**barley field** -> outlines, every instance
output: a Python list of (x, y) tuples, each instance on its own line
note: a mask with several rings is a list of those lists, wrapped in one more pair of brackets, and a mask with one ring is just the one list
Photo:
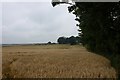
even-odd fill
[(0, 79), (2, 79), (2, 46), (0, 46)]
[(79, 45), (73, 45), (75, 46), (67, 45), (60, 45), (56, 44), (54, 45), (28, 45), (24, 46), (20, 45), (4, 47), (2, 49), (2, 74), (3, 78), (116, 78), (116, 72), (114, 68), (112, 67), (111, 66), (110, 61), (106, 58), (102, 56), (98, 55), (94, 53), (89, 52), (83, 47)]

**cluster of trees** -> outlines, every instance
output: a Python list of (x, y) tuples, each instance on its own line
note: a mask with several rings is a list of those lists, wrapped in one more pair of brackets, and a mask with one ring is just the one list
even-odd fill
[(70, 36), (72, 37), (59, 37), (57, 41), (59, 44), (69, 44), (73, 45), (81, 43), (80, 42), (80, 37), (76, 36), (78, 37)]
[[(120, 2), (87, 2), (75, 2), (75, 0), (70, 0), (74, 3), (69, 3), (69, 0), (57, 0), (57, 2), (52, 2), (52, 5), (55, 6), (62, 3), (70, 4), (69, 8), (68, 6), (68, 11), (76, 15), (76, 19), (74, 20), (78, 21), (77, 27), (78, 25), (79, 27), (79, 29), (82, 42), (83, 46), (84, 46), (89, 50), (98, 53), (104, 53), (104, 55), (107, 55), (112, 56), (111, 59), (111, 61), (115, 68), (116, 68), (118, 72), (118, 76), (120, 79), (120, 48), (119, 50), (120, 46)], [(61, 1), (63, 2), (60, 2)]]
[(63, 0), (63, 2), (59, 2), (61, 0), (57, 0), (58, 2), (54, 2), (52, 3), (53, 5), (54, 6), (61, 3), (73, 4), (68, 7), (68, 11), (76, 15), (76, 19), (74, 19), (80, 23), (76, 25), (79, 26), (80, 35), (82, 40), (82, 44), (88, 49), (92, 51), (99, 52), (107, 53), (120, 54), (120, 22), (120, 2), (88, 2), (74, 2), (74, 0), (71, 0), (75, 3), (74, 4), (67, 2), (70, 0)]

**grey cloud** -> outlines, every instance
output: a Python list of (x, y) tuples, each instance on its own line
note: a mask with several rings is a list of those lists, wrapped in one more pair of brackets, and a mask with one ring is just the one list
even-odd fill
[(0, 2), (0, 44), (2, 44), (2, 4)]
[(3, 43), (17, 43), (40, 42), (47, 42), (49, 41), (56, 42), (56, 39), (60, 36), (66, 36), (77, 35), (77, 27), (75, 25), (76, 23), (74, 19), (75, 18), (72, 14), (68, 13), (67, 8), (67, 6), (65, 5), (58, 6), (53, 8), (51, 5), (51, 3), (36, 3), (33, 2), (29, 3), (3, 3), (3, 9), (2, 14), (3, 12)]

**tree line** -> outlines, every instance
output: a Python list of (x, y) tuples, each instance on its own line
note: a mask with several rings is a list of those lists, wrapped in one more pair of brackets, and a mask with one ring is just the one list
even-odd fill
[(73, 45), (81, 43), (80, 42), (80, 37), (76, 36), (77, 37), (72, 36), (70, 37), (59, 37), (57, 41), (59, 44), (69, 44)]

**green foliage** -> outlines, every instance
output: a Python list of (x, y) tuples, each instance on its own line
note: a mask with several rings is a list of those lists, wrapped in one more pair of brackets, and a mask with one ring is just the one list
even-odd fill
[[(109, 2), (103, 3), (91, 2), (87, 3), (83, 2), (76, 2), (73, 5), (68, 7), (69, 12), (71, 12), (76, 15), (76, 19), (74, 19), (80, 23), (76, 25), (79, 26), (80, 30), (79, 29), (82, 43), (85, 47), (86, 45), (88, 49), (92, 51), (99, 52), (118, 54), (120, 53), (120, 48), (119, 50), (120, 44), (120, 2)], [(71, 0), (73, 1), (75, 0)]]
[(50, 41), (46, 44), (52, 44)]
[[(111, 56), (115, 55), (115, 57), (111, 57), (111, 59), (109, 59), (113, 61), (113, 63), (117, 64), (119, 64), (114, 62), (118, 61), (119, 63), (118, 59), (114, 59), (117, 58), (116, 55), (120, 57), (120, 25), (120, 2), (88, 2), (74, 2), (76, 3), (68, 7), (69, 12), (70, 12), (76, 15), (76, 19), (74, 20), (78, 21), (79, 24), (76, 25), (79, 26), (80, 30), (81, 41), (82, 43), (88, 50), (93, 51), (99, 53), (103, 53), (108, 55)], [(120, 73), (120, 71), (118, 71), (119, 75)], [(120, 67), (120, 65), (118, 65), (119, 67)], [(71, 0), (73, 1), (75, 0)], [(120, 70), (120, 68), (118, 69)]]
[(92, 51), (98, 52), (115, 53), (120, 53), (119, 46), (120, 48), (120, 24), (119, 26), (120, 22), (120, 3), (91, 3), (93, 2), (89, 3), (84, 3), (80, 2), (79, 4), (78, 2), (74, 5), (69, 7), (68, 10), (74, 14), (76, 15), (76, 19), (74, 19), (80, 23), (78, 25), (82, 31), (80, 35), (82, 35), (82, 37), (83, 45), (87, 46), (88, 49)]
[(69, 43), (72, 45), (76, 44), (77, 42), (76, 43), (76, 38), (73, 36), (72, 35), (69, 39)]
[(64, 37), (59, 37), (57, 41), (59, 44), (66, 44), (66, 38)]
[(80, 37), (77, 36), (77, 37), (72, 36), (67, 38), (65, 37), (59, 37), (57, 41), (59, 44), (69, 44), (74, 45), (80, 43)]

